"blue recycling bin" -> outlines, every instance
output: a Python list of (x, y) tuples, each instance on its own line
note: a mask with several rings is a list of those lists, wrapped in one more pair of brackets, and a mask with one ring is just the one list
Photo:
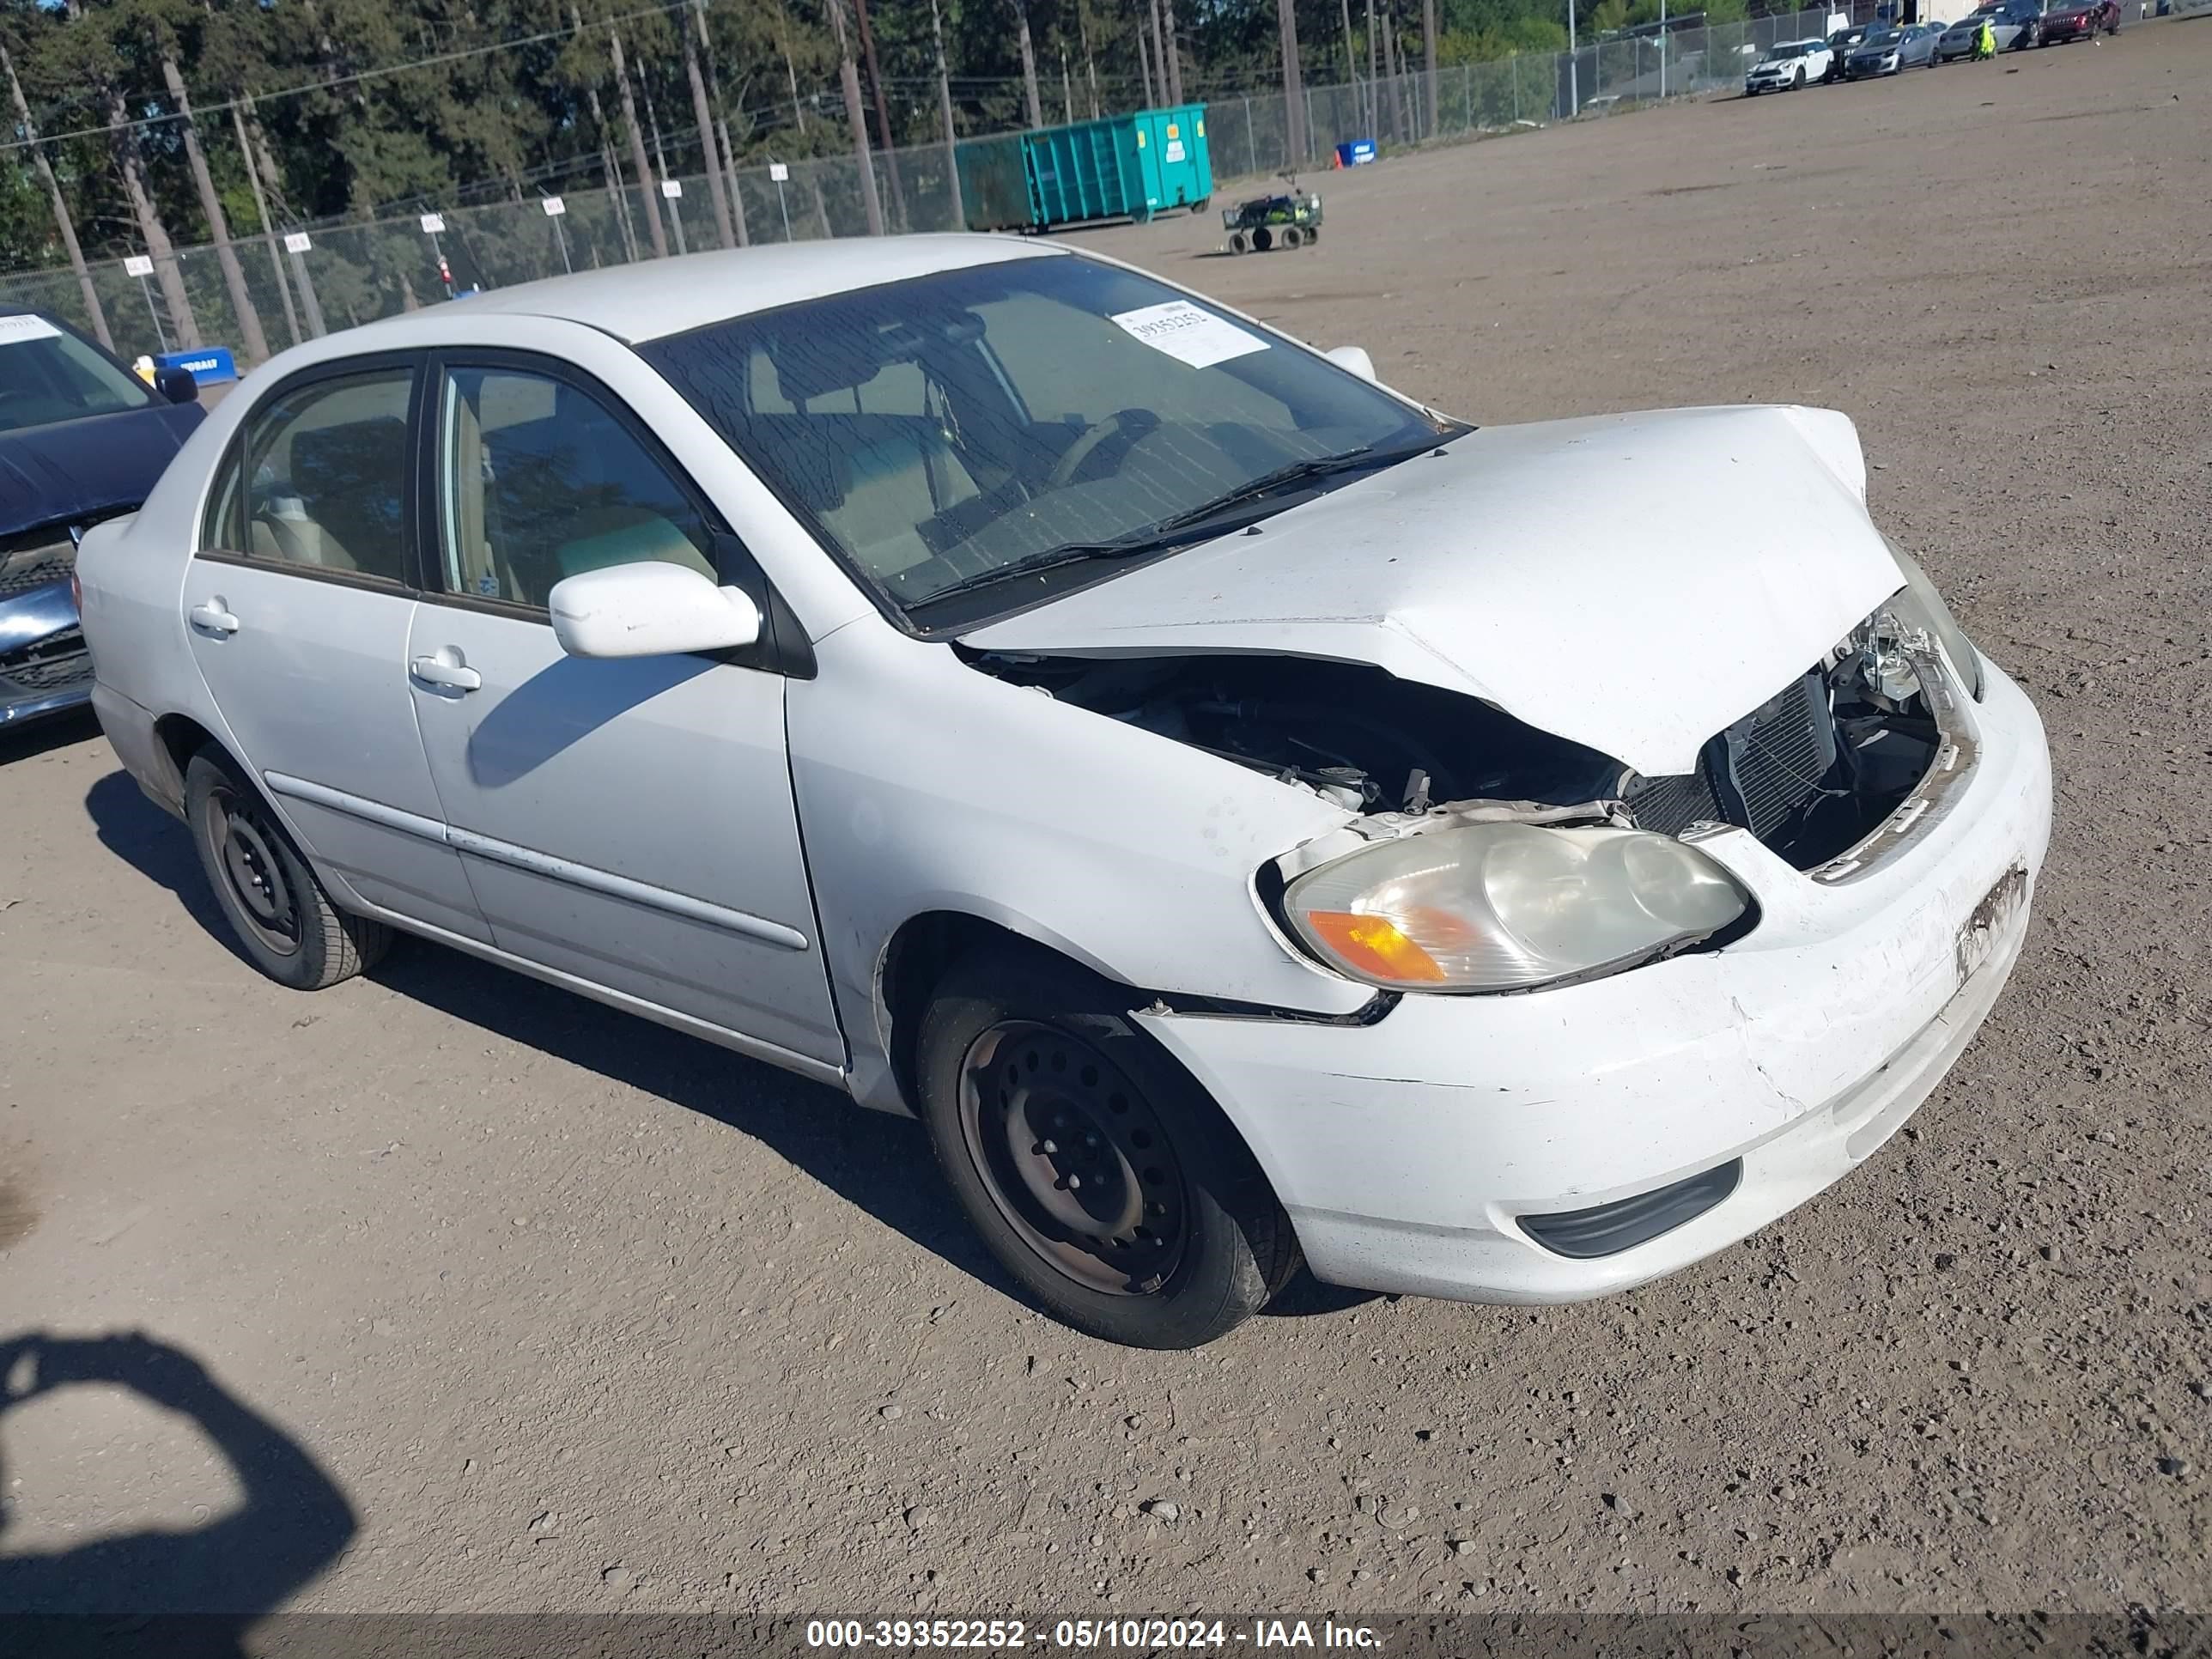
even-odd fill
[(191, 374), (198, 385), (205, 386), (237, 381), (239, 375), (231, 349), (220, 347), (204, 347), (192, 351), (178, 351), (157, 354), (152, 359), (156, 369), (183, 368)]
[(1373, 140), (1362, 138), (1336, 145), (1336, 164), (1340, 168), (1373, 163), (1376, 159), (1376, 149)]

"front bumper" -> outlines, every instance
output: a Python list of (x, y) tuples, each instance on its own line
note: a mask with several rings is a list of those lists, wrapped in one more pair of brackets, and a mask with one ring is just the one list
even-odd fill
[[(2051, 773), (2041, 723), (2023, 692), (1991, 668), (1984, 702), (1965, 711), (1978, 747), (1972, 770), (1875, 865), (1844, 883), (1816, 884), (1738, 830), (1699, 841), (1759, 897), (1762, 923), (1736, 945), (1579, 985), (1504, 997), (1411, 996), (1365, 1028), (1150, 1012), (1139, 1021), (1214, 1095), (1267, 1172), (1318, 1277), (1347, 1285), (1480, 1301), (1550, 1302), (1579, 1299), (1644, 1283), (1731, 1244), (1831, 1185), (1881, 1145), (1939, 1084), (1990, 1009), (2019, 952), (2050, 829)], [(1587, 1210), (1646, 1194), (1741, 1159), (1741, 1178), (1695, 1217), (1609, 1255), (1575, 1256), (1543, 1247), (1519, 1218)], [(1987, 900), (2009, 883), (2023, 897), (1989, 929)]]
[(85, 706), (89, 700), (94, 679), (92, 659), (82, 637), (76, 606), (66, 580), (40, 583), (25, 590), (0, 596), (0, 728), (10, 728)]

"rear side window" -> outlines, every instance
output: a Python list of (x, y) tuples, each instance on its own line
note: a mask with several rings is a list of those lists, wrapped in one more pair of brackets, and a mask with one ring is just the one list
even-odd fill
[(406, 583), (406, 474), (413, 370), (396, 368), (317, 380), (281, 394), (248, 417), (243, 441), (219, 483), (204, 531), (203, 545), (310, 571)]

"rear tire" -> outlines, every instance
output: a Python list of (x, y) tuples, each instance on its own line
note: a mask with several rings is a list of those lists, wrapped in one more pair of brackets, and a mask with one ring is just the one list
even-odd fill
[(291, 988), (306, 991), (325, 989), (375, 964), (390, 948), (390, 929), (339, 910), (258, 792), (227, 754), (211, 744), (193, 755), (185, 775), (186, 817), (207, 879), (245, 957), (265, 975)]
[(995, 1257), (1042, 1309), (1074, 1328), (1106, 1340), (1152, 1349), (1191, 1349), (1219, 1338), (1261, 1309), (1295, 1274), (1301, 1258), (1290, 1222), (1243, 1142), (1203, 1090), (1127, 1019), (1127, 998), (1109, 984), (1036, 948), (1010, 946), (981, 950), (956, 963), (938, 987), (920, 1026), (916, 1068), (920, 1108), (949, 1185)]
[(1251, 239), (1245, 231), (1239, 229), (1230, 235), (1227, 245), (1229, 252), (1233, 255), (1242, 255), (1251, 251)]

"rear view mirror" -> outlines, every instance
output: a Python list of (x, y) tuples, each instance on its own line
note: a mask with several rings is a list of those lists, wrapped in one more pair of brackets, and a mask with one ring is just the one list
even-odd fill
[(568, 576), (553, 586), (548, 601), (553, 630), (565, 653), (582, 658), (633, 658), (732, 649), (751, 645), (760, 639), (763, 615), (753, 599), (739, 588), (716, 586), (709, 578), (684, 565), (647, 560)]
[(153, 381), (155, 392), (172, 404), (191, 404), (198, 401), (198, 383), (190, 370), (179, 367), (166, 367), (156, 369)]
[(1376, 381), (1376, 374), (1370, 354), (1363, 348), (1347, 345), (1331, 349), (1324, 353), (1328, 361), (1371, 383)]

